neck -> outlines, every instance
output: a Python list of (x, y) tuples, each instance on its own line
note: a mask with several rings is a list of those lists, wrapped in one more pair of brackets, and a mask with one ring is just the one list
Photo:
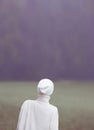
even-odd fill
[(38, 95), (38, 96), (37, 100), (43, 102), (49, 103), (50, 97), (51, 96), (45, 95), (40, 95), (42, 94)]

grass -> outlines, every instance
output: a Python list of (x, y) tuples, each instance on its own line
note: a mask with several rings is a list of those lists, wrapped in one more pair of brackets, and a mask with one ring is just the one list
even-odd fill
[[(94, 100), (93, 102), (94, 96), (94, 83), (92, 82), (80, 82), (66, 81), (63, 81), (59, 82), (55, 82), (55, 89), (54, 94), (53, 94), (51, 99), (51, 103), (57, 106), (59, 111), (59, 120), (60, 126), (59, 124), (60, 129), (58, 130), (94, 130)], [(37, 83), (25, 82), (1, 82), (0, 85), (0, 130), (15, 130), (16, 128), (19, 111), (21, 104), (27, 99), (36, 99), (37, 95), (36, 89)]]

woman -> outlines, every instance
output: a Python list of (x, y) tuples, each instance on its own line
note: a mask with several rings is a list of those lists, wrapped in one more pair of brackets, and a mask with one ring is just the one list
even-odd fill
[(37, 88), (38, 90), (38, 98), (35, 100), (26, 100), (23, 104), (21, 108), (18, 121), (17, 128), (16, 130), (58, 130), (58, 111), (57, 107), (54, 106), (49, 103), (50, 97), (54, 90), (54, 85), (52, 81), (48, 79), (42, 79), (38, 84)]

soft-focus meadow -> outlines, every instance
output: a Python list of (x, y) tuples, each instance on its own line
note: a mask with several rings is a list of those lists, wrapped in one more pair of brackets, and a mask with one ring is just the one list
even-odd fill
[[(59, 113), (59, 120), (60, 124), (59, 126), (59, 130), (94, 130), (94, 82), (87, 82), (69, 81), (62, 81), (58, 82), (55, 82), (55, 90), (50, 102), (58, 107)], [(0, 130), (16, 130), (17, 121), (20, 108), (20, 107), (24, 100), (29, 99), (36, 99), (37, 97), (37, 93), (36, 89), (37, 83), (25, 82), (0, 82)]]

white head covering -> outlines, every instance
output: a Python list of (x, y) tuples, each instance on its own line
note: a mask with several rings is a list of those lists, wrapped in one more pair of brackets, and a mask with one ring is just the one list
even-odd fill
[(54, 89), (54, 83), (49, 79), (44, 79), (40, 80), (37, 87), (38, 89), (38, 93), (42, 93), (46, 95), (51, 95), (53, 93)]

